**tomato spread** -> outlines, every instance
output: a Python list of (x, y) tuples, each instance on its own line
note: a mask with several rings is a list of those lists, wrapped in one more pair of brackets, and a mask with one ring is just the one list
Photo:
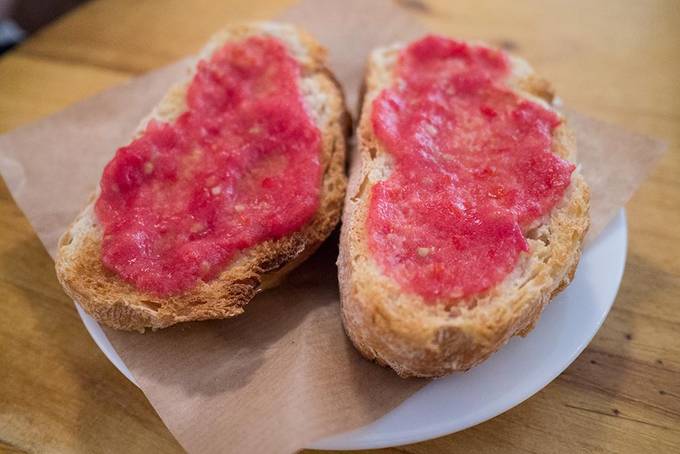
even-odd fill
[(320, 159), (321, 134), (305, 108), (299, 86), (300, 66), (280, 41), (270, 37), (251, 37), (241, 41), (228, 43), (200, 62), (186, 92), (186, 110), (172, 122), (151, 121), (133, 142), (117, 150), (115, 157), (105, 168), (101, 182), (101, 193), (96, 203), (96, 215), (103, 228), (102, 259), (105, 266), (139, 289), (163, 296), (180, 293), (195, 286), (199, 281), (214, 278), (235, 258), (239, 251), (267, 240), (279, 238), (299, 229), (312, 218), (318, 207), (322, 174)]
[(575, 166), (551, 152), (553, 130), (560, 124), (560, 118), (551, 110), (513, 94), (505, 82), (510, 72), (509, 58), (501, 52), (440, 37), (429, 36), (411, 44), (399, 54), (392, 87), (382, 91), (372, 104), (371, 122), (376, 137), (392, 158), (393, 169), (389, 177), (372, 186), (367, 219), (369, 249), (385, 273), (393, 278), (406, 290), (418, 294), (429, 302), (444, 298), (464, 297), (484, 291), (503, 280), (515, 266), (522, 252), (529, 250), (524, 235), (534, 221), (546, 214), (560, 201), (568, 185)]

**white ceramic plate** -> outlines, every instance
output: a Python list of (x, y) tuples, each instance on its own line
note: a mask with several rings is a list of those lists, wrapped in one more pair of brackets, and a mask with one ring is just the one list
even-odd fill
[[(319, 449), (365, 449), (386, 447), (418, 442), (462, 430), (499, 415), (522, 402), (543, 388), (555, 378), (583, 351), (600, 327), (613, 304), (622, 276), (626, 259), (627, 229), (624, 209), (619, 214), (599, 237), (584, 253), (572, 284), (548, 305), (535, 329), (525, 338), (513, 338), (506, 346), (484, 363), (465, 373), (458, 373), (432, 382), (377, 421), (362, 428), (318, 441), (310, 447)], [(132, 375), (111, 345), (98, 324), (77, 306), (78, 311), (89, 333), (111, 362), (129, 379), (134, 382)]]

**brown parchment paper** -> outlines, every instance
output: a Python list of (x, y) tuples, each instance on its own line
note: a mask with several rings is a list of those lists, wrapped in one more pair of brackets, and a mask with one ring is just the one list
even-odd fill
[[(108, 337), (165, 423), (188, 452), (295, 452), (318, 438), (359, 427), (380, 417), (426, 383), (422, 380), (400, 380), (392, 372), (361, 359), (343, 334), (340, 320), (335, 261), (337, 254), (337, 234), (280, 287), (258, 296), (242, 316), (229, 320), (186, 324), (143, 335), (105, 330)], [(57, 239), (93, 192), (102, 169), (117, 147), (128, 141), (131, 132), (185, 68), (181, 61), (79, 103), (59, 113), (0, 137), (0, 171), (16, 201), (31, 222), (48, 251), (54, 256)], [(344, 86), (350, 107), (354, 109), (366, 57), (373, 46), (414, 37), (423, 31), (417, 21), (387, 0), (306, 0), (286, 12), (281, 18), (303, 26), (329, 48), (332, 66)], [(629, 198), (665, 149), (662, 143), (589, 118), (565, 108), (578, 140), (582, 168), (592, 188), (592, 227), (589, 239), (594, 238)]]

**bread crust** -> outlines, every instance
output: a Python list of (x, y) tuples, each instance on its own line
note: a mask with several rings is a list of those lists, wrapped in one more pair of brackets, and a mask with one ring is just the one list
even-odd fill
[[(346, 144), (350, 129), (350, 119), (341, 89), (326, 65), (326, 52), (314, 39), (294, 26), (267, 22), (238, 25), (224, 29), (211, 39), (196, 59), (206, 58), (228, 41), (255, 35), (271, 35), (281, 40), (302, 66), (300, 84), (306, 107), (322, 133), (321, 163), (324, 168), (319, 207), (315, 215), (302, 229), (280, 239), (266, 241), (241, 252), (235, 260), (214, 279), (207, 282), (200, 281), (195, 287), (178, 295), (159, 297), (139, 290), (103, 266), (101, 258), (102, 230), (93, 211), (96, 193), (60, 239), (55, 267), (59, 281), (68, 295), (97, 321), (116, 329), (142, 331), (146, 328), (164, 328), (180, 322), (227, 318), (241, 314), (246, 304), (260, 291), (277, 285), (285, 275), (311, 255), (332, 232), (339, 220), (346, 188), (345, 164)], [(136, 134), (140, 135), (150, 118), (170, 122), (185, 110), (184, 93), (195, 69), (193, 66), (185, 80), (170, 89), (148, 118), (141, 122)]]
[[(443, 300), (434, 305), (425, 303), (419, 295), (405, 292), (391, 279), (382, 273), (367, 248), (366, 219), (371, 186), (385, 176), (390, 157), (381, 147), (373, 133), (370, 118), (373, 99), (392, 82), (392, 70), (402, 44), (375, 50), (369, 59), (362, 110), (357, 133), (358, 146), (352, 152), (350, 175), (343, 216), (338, 263), (343, 325), (347, 334), (361, 354), (371, 360), (394, 369), (399, 376), (437, 377), (459, 370), (466, 370), (483, 361), (500, 348), (514, 335), (526, 335), (534, 326), (547, 303), (571, 282), (580, 258), (583, 239), (589, 226), (589, 189), (578, 168), (573, 173), (570, 185), (561, 203), (527, 235), (530, 251), (522, 255), (516, 268), (498, 285), (487, 291), (449, 304), (453, 299)], [(531, 99), (553, 110), (553, 92), (548, 82), (536, 75), (526, 61), (511, 56), (512, 71), (507, 84), (520, 96)], [(554, 132), (553, 152), (574, 162), (576, 154), (574, 137), (564, 121)]]

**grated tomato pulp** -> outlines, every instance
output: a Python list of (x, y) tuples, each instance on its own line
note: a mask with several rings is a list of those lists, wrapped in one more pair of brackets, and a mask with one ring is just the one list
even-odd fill
[(241, 41), (228, 43), (199, 63), (186, 93), (186, 110), (172, 122), (151, 121), (138, 138), (120, 149), (105, 169), (100, 184), (102, 190), (94, 209), (103, 229), (102, 259), (105, 266), (139, 289), (163, 296), (180, 293), (193, 287), (200, 281), (215, 278), (242, 250), (267, 240), (279, 238), (300, 229), (312, 218), (318, 207), (322, 174), (320, 159), (321, 135), (313, 120), (306, 112), (298, 82), (301, 68), (279, 40), (271, 37), (250, 37)]
[(372, 104), (371, 123), (377, 138), (391, 156), (395, 167), (389, 177), (372, 187), (367, 219), (369, 249), (385, 273), (397, 281), (401, 287), (431, 302), (441, 298), (464, 297), (484, 291), (503, 280), (515, 266), (522, 252), (529, 249), (523, 232), (537, 219), (551, 211), (562, 198), (568, 185), (575, 166), (551, 152), (553, 131), (562, 121), (553, 111), (516, 95), (505, 83), (510, 71), (510, 61), (502, 52), (437, 36), (429, 36), (411, 44), (400, 53), (391, 87), (382, 91)]

